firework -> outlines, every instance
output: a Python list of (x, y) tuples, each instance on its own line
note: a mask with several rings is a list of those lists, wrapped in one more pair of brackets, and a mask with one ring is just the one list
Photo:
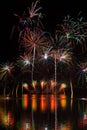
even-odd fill
[(25, 11), (23, 15), (25, 19), (25, 24), (30, 28), (37, 27), (38, 26), (42, 26), (41, 20), (40, 20), (42, 17), (42, 13), (39, 11), (43, 8), (39, 6), (39, 1), (38, 0), (34, 3), (35, 2), (32, 2), (31, 7), (26, 8), (29, 10), (26, 12)]
[(6, 79), (7, 76), (10, 76), (12, 71), (14, 67), (13, 63), (8, 63), (4, 64), (1, 64), (0, 67), (0, 80)]
[(66, 49), (65, 47), (65, 49), (62, 48), (55, 50), (52, 50), (50, 53), (51, 58), (55, 59), (55, 56), (58, 63), (62, 63), (70, 65), (72, 64), (72, 53), (70, 49)]
[(21, 70), (25, 71), (28, 70), (29, 72), (29, 67), (32, 66), (32, 58), (33, 57), (29, 56), (29, 54), (24, 53), (23, 57), (22, 54), (17, 61), (17, 66), (21, 68)]
[(31, 8), (29, 8), (29, 12), (30, 18), (32, 18), (36, 16), (41, 17), (41, 13), (39, 11), (43, 8), (41, 7), (37, 7), (39, 2), (39, 1), (34, 2), (36, 3), (32, 3)]
[(82, 85), (85, 83), (83, 82), (87, 82), (87, 62), (83, 62), (85, 63), (81, 63), (78, 65), (79, 69), (78, 73), (79, 77), (78, 78), (78, 82), (82, 81)]
[[(84, 49), (87, 45), (86, 41), (87, 37), (87, 23), (84, 19), (84, 18), (79, 16), (75, 19), (68, 15), (63, 19), (63, 22), (57, 25), (54, 33), (52, 36), (50, 32), (45, 31), (41, 24), (42, 13), (40, 12), (42, 8), (43, 7), (39, 6), (39, 1), (37, 0), (36, 1), (31, 3), (31, 6), (26, 9), (23, 13), (22, 15), (14, 13), (13, 15), (14, 15), (17, 21), (16, 20), (16, 25), (13, 26), (11, 34), (11, 38), (17, 38), (15, 37), (17, 36), (18, 39), (12, 39), (12, 42), (16, 40), (18, 40), (19, 44), (19, 50), (21, 55), (18, 57), (16, 65), (17, 65), (15, 68), (18, 68), (17, 73), (21, 70), (23, 75), (27, 76), (27, 74), (30, 74), (31, 78), (29, 77), (31, 80), (32, 86), (36, 91), (37, 84), (36, 80), (37, 78), (42, 81), (40, 81), (40, 85), (43, 91), (46, 85), (44, 81), (42, 79), (42, 75), (45, 75), (45, 79), (49, 77), (49, 79), (52, 78), (51, 85), (51, 90), (55, 90), (56, 93), (56, 88), (58, 85), (58, 81), (57, 79), (59, 76), (59, 83), (61, 79), (60, 77), (65, 75), (66, 75), (68, 79), (69, 75), (71, 79), (71, 74), (75, 74), (73, 70), (78, 66), (79, 71), (78, 74), (78, 82), (87, 82), (87, 62), (83, 63), (83, 62), (78, 65), (76, 64), (78, 63), (74, 62), (75, 64), (74, 69), (70, 71), (70, 67), (72, 67), (73, 63), (73, 57), (74, 55), (80, 59), (78, 52), (77, 54), (75, 53), (79, 51), (83, 48)], [(7, 63), (5, 64), (0, 65), (0, 81), (5, 81), (5, 83), (9, 80), (8, 75), (9, 77), (12, 73), (13, 68), (14, 70), (14, 66), (15, 65)], [(17, 96), (17, 92), (20, 85), (20, 80), (16, 83), (20, 76), (19, 73), (17, 78), (14, 83), (15, 85), (17, 83), (16, 88), (16, 94)], [(64, 75), (60, 75), (66, 70), (68, 70), (67, 72), (71, 72), (68, 76), (67, 73), (64, 74)], [(70, 79), (70, 84), (70, 85), (72, 89), (72, 80), (71, 80)], [(86, 53), (81, 52), (81, 53), (83, 57)], [(13, 89), (12, 92), (13, 93), (15, 89)], [(13, 37), (13, 33), (15, 36)], [(82, 56), (81, 58), (82, 61)], [(67, 67), (66, 69), (64, 68)], [(37, 75), (38, 72), (38, 77)], [(21, 77), (24, 78), (26, 77)], [(25, 86), (26, 88), (26, 83)]]
[[(41, 22), (40, 18), (42, 18), (42, 13), (39, 11), (43, 8), (41, 7), (39, 7), (38, 3), (40, 2), (38, 1), (34, 2), (36, 3), (32, 2), (31, 9), (30, 7), (26, 8), (29, 10), (23, 12), (22, 16), (21, 16), (18, 14), (14, 13), (13, 15), (17, 18), (18, 21), (12, 28), (11, 34), (10, 37), (11, 40), (15, 31), (18, 31), (19, 35), (19, 38), (21, 33), (23, 30), (26, 30), (24, 29), (28, 27), (31, 28), (39, 26), (43, 26)], [(36, 18), (37, 16), (37, 20)]]
[(43, 32), (42, 29), (38, 28), (33, 29), (35, 30), (30, 30), (28, 27), (21, 36), (21, 41), (20, 41), (24, 47), (26, 49), (24, 50), (30, 54), (28, 55), (31, 55), (33, 59), (33, 63), (31, 64), (33, 64), (32, 69), (32, 82), (33, 80), (33, 76), (34, 66), (35, 58), (39, 56), (40, 54), (41, 56), (41, 52), (42, 48), (41, 50), (42, 47), (46, 48), (48, 45), (52, 43), (52, 40), (50, 34), (47, 32)]
[(57, 25), (58, 29), (56, 31), (56, 33), (57, 37), (62, 36), (60, 37), (61, 45), (65, 45), (66, 43), (66, 45), (74, 47), (75, 45), (82, 44), (80, 45), (84, 44), (87, 36), (87, 30), (86, 32), (87, 28), (87, 21), (86, 23), (82, 17), (78, 18), (77, 19), (76, 21), (73, 17), (72, 19), (69, 15), (65, 17), (64, 22), (63, 24), (58, 24), (58, 27)]
[(14, 67), (13, 64), (14, 63), (8, 63), (0, 65), (0, 80), (3, 81), (4, 85), (4, 97), (6, 95), (6, 91), (7, 83), (7, 78), (12, 75), (12, 71)]
[(30, 55), (32, 55), (34, 51), (34, 48), (37, 55), (40, 55), (41, 51), (41, 48), (44, 47), (49, 46), (47, 45), (52, 44), (52, 39), (50, 33), (46, 32), (45, 32), (40, 28), (36, 28), (32, 30), (31, 31), (28, 27), (27, 30), (26, 28), (22, 34), (21, 33), (20, 39), (20, 43), (25, 49), (25, 51), (29, 52)]
[[(55, 68), (55, 85), (57, 82), (57, 64), (60, 63), (67, 64), (69, 67), (72, 63), (72, 52), (68, 49), (58, 49), (56, 50), (52, 50), (50, 53), (51, 58), (55, 59), (54, 60)], [(55, 89), (56, 89), (56, 88), (55, 87)]]
[(17, 24), (14, 24), (11, 31), (10, 39), (12, 39), (16, 31), (17, 33), (17, 30), (20, 35), (20, 32), (26, 28), (28, 25), (30, 28), (30, 23), (28, 22), (24, 16), (21, 16), (15, 13), (13, 14), (18, 20)]
[(32, 85), (32, 86), (34, 89), (35, 90), (36, 90), (37, 82), (38, 81), (33, 80)]

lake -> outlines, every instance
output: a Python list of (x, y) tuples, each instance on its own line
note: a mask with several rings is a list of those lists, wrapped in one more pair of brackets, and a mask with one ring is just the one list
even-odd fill
[(41, 130), (87, 130), (87, 98), (76, 98), (76, 97), (72, 99), (63, 94), (58, 95), (52, 94), (25, 94), (20, 97), (14, 98), (16, 97), (0, 97), (0, 130)]

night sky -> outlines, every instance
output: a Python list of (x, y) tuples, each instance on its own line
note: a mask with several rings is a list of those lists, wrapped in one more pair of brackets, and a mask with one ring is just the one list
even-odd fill
[[(13, 13), (15, 13), (22, 14), (22, 13), (26, 8), (31, 6), (31, 3), (35, 1), (31, 0), (6, 0), (8, 1), (5, 0), (1, 1), (0, 2), (0, 37), (0, 60), (1, 62), (9, 60), (14, 60), (14, 59), (17, 55), (18, 48), (18, 44), (16, 40), (11, 42), (10, 37), (12, 27), (15, 23), (16, 22), (14, 16), (13, 18)], [(55, 27), (56, 29), (56, 24), (57, 24), (63, 20), (64, 16), (69, 15), (73, 17), (76, 17), (81, 10), (82, 13), (82, 17), (83, 17), (87, 18), (87, 10), (86, 3), (84, 3), (84, 0), (83, 1), (79, 0), (80, 1), (73, 0), (75, 1), (68, 0), (70, 1), (64, 0), (66, 1), (62, 0), (58, 1), (59, 0), (40, 0), (40, 5), (42, 8), (42, 13), (46, 14), (45, 15), (42, 21), (44, 25), (46, 30), (52, 32), (53, 34)]]

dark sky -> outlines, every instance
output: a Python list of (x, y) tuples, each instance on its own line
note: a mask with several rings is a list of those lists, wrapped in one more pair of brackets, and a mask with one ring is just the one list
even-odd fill
[[(14, 59), (17, 53), (18, 46), (15, 40), (13, 43), (11, 40), (10, 42), (10, 37), (11, 29), (15, 22), (15, 19), (13, 17), (13, 13), (17, 13), (21, 14), (27, 7), (30, 7), (32, 1), (34, 0), (2, 0), (4, 1), (0, 1), (0, 33), (1, 38), (0, 43), (1, 44), (0, 49), (0, 61), (6, 61), (4, 60)], [(68, 15), (68, 14), (72, 16), (72, 17), (76, 17), (81, 10), (82, 12), (82, 17), (83, 17), (87, 18), (87, 12), (86, 1), (84, 4), (84, 0), (83, 1), (81, 0), (75, 1), (77, 0), (72, 1), (70, 0), (66, 1), (68, 0), (40, 0), (40, 6), (42, 6), (42, 10), (45, 15), (46, 15), (43, 20), (44, 25), (46, 29), (46, 30), (50, 31), (54, 31), (54, 29), (56, 26), (56, 24), (62, 20), (63, 20), (64, 16)]]

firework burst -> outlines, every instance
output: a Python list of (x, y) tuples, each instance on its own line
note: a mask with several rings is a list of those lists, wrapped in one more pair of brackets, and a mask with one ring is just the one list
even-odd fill
[[(20, 38), (20, 34), (28, 27), (32, 29), (33, 28), (39, 26), (37, 27), (42, 26), (43, 27), (42, 23), (41, 22), (40, 18), (42, 18), (42, 14), (43, 13), (39, 12), (42, 8), (43, 7), (39, 7), (38, 3), (40, 2), (38, 1), (34, 2), (36, 3), (33, 2), (30, 9), (29, 6), (27, 9), (29, 10), (24, 11), (22, 15), (22, 16), (18, 14), (14, 13), (13, 16), (15, 16), (16, 20), (17, 20), (17, 22), (12, 28), (11, 34), (10, 37), (11, 40), (15, 31), (18, 31), (19, 35)], [(36, 18), (37, 16), (37, 20)]]
[(11, 73), (14, 67), (13, 63), (7, 63), (5, 64), (1, 64), (0, 67), (0, 80), (6, 79), (6, 77), (11, 75), (13, 73)]
[(22, 71), (23, 69), (23, 72), (28, 70), (29, 72), (29, 68), (32, 64), (32, 58), (33, 57), (29, 56), (29, 54), (24, 54), (22, 57), (21, 55), (17, 61), (17, 67), (18, 65), (21, 69)]
[(60, 34), (61, 38), (60, 39), (62, 45), (68, 44), (66, 45), (70, 46), (74, 47), (74, 46), (79, 44), (83, 45), (85, 42), (87, 35), (87, 21), (86, 23), (82, 17), (81, 18), (77, 18), (77, 19), (76, 21), (73, 17), (72, 19), (69, 15), (65, 17), (64, 22), (63, 24), (59, 24), (57, 25), (58, 29), (56, 30), (56, 34), (58, 38)]
[(32, 18), (36, 16), (41, 17), (41, 13), (39, 12), (42, 8), (43, 7), (38, 7), (38, 5), (39, 1), (34, 2), (36, 3), (32, 3), (31, 8), (29, 8), (29, 12), (30, 18)]
[(72, 64), (72, 53), (70, 49), (65, 49), (67, 48), (63, 49), (65, 48), (59, 48), (61, 49), (54, 50), (53, 49), (50, 53), (51, 58), (55, 59), (56, 56), (57, 63), (62, 63), (70, 65)]
[(35, 30), (31, 30), (28, 28), (26, 29), (25, 30), (22, 34), (20, 38), (20, 42), (22, 46), (23, 45), (26, 51), (31, 55), (32, 55), (35, 49), (36, 54), (39, 55), (40, 55), (41, 51), (41, 48), (44, 47), (45, 47), (52, 43), (52, 39), (49, 33), (47, 32), (42, 31), (42, 29), (38, 28), (33, 29)]
[(4, 63), (6, 64), (1, 64), (0, 67), (0, 82), (1, 80), (4, 84), (3, 83), (4, 89), (4, 97), (6, 94), (7, 83), (8, 77), (12, 76), (12, 71), (14, 67), (13, 63)]
[(85, 63), (81, 63), (78, 65), (79, 69), (78, 73), (79, 77), (78, 80), (78, 84), (81, 80), (82, 81), (82, 85), (85, 83), (83, 82), (87, 82), (87, 62), (83, 62)]
[[(41, 48), (44, 47), (46, 48), (48, 45), (52, 43), (51, 37), (49, 33), (47, 32), (43, 32), (42, 29), (38, 28), (33, 29), (35, 30), (30, 30), (28, 27), (21, 36), (21, 42), (24, 47), (27, 53), (28, 51), (29, 55), (31, 55), (33, 59), (32, 74), (33, 74), (34, 68), (34, 66), (35, 58), (39, 56), (40, 54), (41, 56)], [(33, 79), (33, 75), (32, 76), (32, 81)]]
[(42, 7), (40, 6), (39, 5), (39, 1), (38, 0), (34, 3), (35, 2), (32, 2), (31, 7), (26, 8), (29, 10), (26, 12), (25, 11), (23, 16), (25, 17), (25, 22), (29, 27), (30, 28), (31, 27), (32, 29), (34, 25), (34, 27), (37, 26), (41, 26), (39, 25), (43, 26), (41, 22), (42, 15), (41, 11)]

